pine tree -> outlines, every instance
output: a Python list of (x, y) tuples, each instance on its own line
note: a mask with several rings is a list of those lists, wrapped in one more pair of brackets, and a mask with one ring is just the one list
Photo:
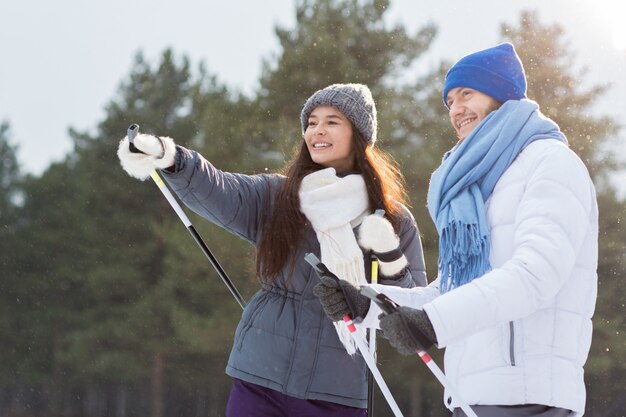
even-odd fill
[[(210, 386), (210, 375), (216, 372), (211, 358), (217, 356), (223, 370), (225, 345), (230, 345), (229, 329), (233, 328), (239, 307), (225, 296), (218, 278), (212, 278), (209, 266), (168, 204), (151, 182), (141, 183), (127, 176), (120, 167), (116, 156), (117, 144), (131, 122), (138, 122), (147, 131), (181, 138), (180, 143), (194, 138), (196, 126), (190, 118), (193, 95), (197, 88), (186, 58), (177, 60), (171, 51), (165, 51), (155, 70), (139, 54), (128, 82), (121, 85), (119, 97), (107, 106), (107, 115), (95, 135), (70, 130), (75, 146), (64, 161), (53, 165), (38, 178), (32, 177), (24, 185), (25, 202), (20, 214), (24, 226), (20, 232), (22, 242), (20, 263), (24, 265), (12, 288), (24, 306), (18, 318), (24, 329), (16, 346), (28, 346), (37, 352), (20, 361), (16, 383), (20, 386), (45, 388), (50, 394), (49, 410), (56, 415), (59, 405), (57, 399), (75, 392), (83, 393), (87, 413), (96, 413), (99, 402), (88, 400), (108, 395), (123, 398), (149, 380), (150, 406), (141, 413), (158, 417), (166, 414), (165, 387)], [(116, 387), (112, 395), (107, 386)]]
[(22, 178), (17, 160), (17, 147), (10, 142), (10, 124), (5, 121), (0, 124), (0, 278), (0, 331), (0, 387), (13, 385), (15, 376), (15, 363), (19, 362), (20, 354), (19, 348), (20, 338), (16, 333), (22, 323), (14, 312), (20, 305), (19, 294), (16, 294), (14, 285), (18, 280), (15, 272), (18, 268), (16, 247), (15, 243), (18, 236), (18, 224), (19, 200), (22, 196)]
[[(169, 205), (151, 182), (142, 183), (130, 178), (121, 170), (115, 153), (118, 140), (125, 135), (127, 126), (133, 121), (141, 125), (144, 132), (175, 137), (180, 145), (193, 140), (198, 126), (190, 117), (194, 91), (197, 87), (187, 59), (177, 60), (171, 51), (165, 51), (155, 70), (139, 54), (129, 81), (122, 85), (120, 98), (109, 103), (106, 119), (100, 124), (96, 137), (72, 132), (76, 145), (76, 173), (84, 187), (81, 195), (88, 200), (92, 220), (87, 222), (99, 235), (98, 262), (93, 264), (85, 279), (95, 301), (87, 312), (88, 325), (73, 335), (69, 353), (81, 359), (78, 363), (89, 363), (88, 372), (99, 381), (119, 381), (132, 385), (150, 379), (151, 416), (160, 417), (166, 414), (165, 392), (167, 387), (190, 378), (177, 371), (179, 365), (220, 349), (224, 323), (219, 315), (212, 316), (223, 302), (210, 294), (219, 283), (208, 279), (206, 263)], [(194, 379), (211, 364), (201, 363), (182, 367), (197, 370)]]
[(617, 132), (616, 122), (608, 116), (601, 117), (593, 115), (593, 105), (607, 89), (608, 85), (598, 85), (583, 89), (583, 80), (586, 74), (586, 67), (576, 71), (572, 53), (563, 38), (564, 32), (559, 24), (545, 25), (541, 23), (537, 12), (526, 11), (521, 13), (517, 28), (503, 23), (500, 34), (507, 40), (513, 43), (524, 64), (528, 77), (528, 97), (538, 102), (543, 112), (558, 124), (567, 137), (572, 150), (576, 152), (588, 167), (596, 184), (603, 186), (606, 179), (606, 174), (614, 170), (617, 163), (606, 146)]
[[(220, 169), (248, 173), (272, 171), (283, 165), (290, 149), (301, 139), (299, 115), (304, 100), (314, 91), (336, 82), (361, 82), (371, 87), (379, 109), (379, 146), (392, 153), (401, 164), (422, 236), (431, 281), (435, 276), (438, 238), (425, 206), (429, 177), (456, 139), (441, 99), (442, 80), (450, 63), (445, 62), (432, 73), (411, 82), (398, 82), (429, 45), (437, 29), (430, 24), (412, 36), (401, 26), (390, 28), (383, 20), (389, 0), (300, 0), (296, 7), (296, 27), (275, 29), (282, 50), (265, 62), (259, 90), (252, 98), (235, 93), (201, 67), (194, 74), (187, 59), (167, 50), (155, 67), (138, 55), (128, 80), (123, 83), (94, 134), (70, 130), (75, 149), (64, 161), (53, 165), (40, 177), (21, 178), (15, 159), (15, 148), (8, 144), (8, 124), (0, 128), (0, 221), (1, 266), (15, 273), (2, 281), (0, 316), (0, 388), (14, 386), (50, 392), (50, 415), (57, 415), (61, 398), (69, 393), (114, 397), (121, 408), (108, 410), (121, 416), (131, 405), (145, 415), (192, 415), (191, 408), (208, 415), (222, 413), (230, 383), (223, 372), (240, 310), (152, 182), (134, 181), (123, 172), (115, 155), (117, 143), (130, 123), (140, 123), (142, 131), (173, 137), (177, 143), (199, 151)], [(602, 381), (602, 389), (589, 385), (589, 410), (607, 416), (618, 404), (624, 376), (624, 299), (619, 285), (623, 277), (625, 247), (623, 226), (624, 206), (605, 180), (614, 168), (606, 153), (617, 127), (611, 118), (590, 116), (592, 105), (603, 93), (601, 86), (580, 90), (584, 73), (572, 75), (570, 54), (561, 42), (562, 31), (555, 25), (541, 25), (535, 12), (524, 12), (517, 25), (503, 25), (502, 38), (513, 41), (524, 62), (529, 80), (529, 94), (566, 132), (573, 148), (589, 166), (600, 190), (601, 222), (600, 295), (595, 324), (594, 342), (587, 370), (589, 381)], [(385, 343), (379, 344), (383, 373), (402, 409), (413, 415), (445, 416), (441, 403), (442, 389), (427, 370), (412, 358), (401, 357)], [(254, 281), (254, 250), (249, 244), (190, 213), (192, 221), (245, 297), (259, 287)], [(377, 415), (385, 415), (384, 399), (377, 395)], [(143, 397), (150, 398), (151, 406), (140, 404)], [(167, 403), (165, 391), (176, 400)], [(73, 405), (89, 410), (89, 403)], [(442, 363), (439, 351), (432, 354)]]
[(304, 100), (317, 90), (334, 83), (362, 83), (368, 85), (382, 112), (393, 97), (387, 89), (395, 84), (392, 79), (399, 75), (425, 51), (436, 33), (435, 26), (427, 25), (414, 35), (410, 35), (403, 26), (389, 27), (383, 20), (390, 4), (388, 0), (301, 0), (296, 5), (296, 25), (295, 29), (275, 28), (282, 50), (281, 54), (274, 59), (265, 61), (258, 98), (264, 117), (271, 125), (267, 128), (266, 141), (274, 141), (273, 146), (287, 153), (302, 136), (299, 119)]
[(15, 220), (15, 208), (17, 200), (20, 196), (19, 183), (21, 175), (17, 159), (17, 147), (10, 142), (9, 138), (10, 126), (8, 122), (5, 121), (0, 124), (0, 219), (2, 219), (1, 226), (6, 230)]

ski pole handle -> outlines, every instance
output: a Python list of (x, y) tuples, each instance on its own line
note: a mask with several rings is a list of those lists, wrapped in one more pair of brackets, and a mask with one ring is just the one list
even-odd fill
[[(156, 170), (153, 170), (150, 175), (153, 180), (185, 226), (185, 227), (189, 228), (192, 224), (171, 192), (165, 185), (164, 182), (158, 174)], [(133, 123), (127, 128), (127, 136), (129, 140), (129, 149), (134, 153), (145, 153), (135, 147), (134, 140), (139, 131), (139, 124)]]
[(134, 139), (135, 138), (137, 134), (139, 129), (139, 125), (134, 123), (129, 126), (127, 130), (127, 135), (130, 143), (133, 143)]
[(139, 131), (139, 125), (137, 124), (131, 124), (127, 130), (127, 136), (129, 140), (129, 150), (134, 153), (145, 153), (135, 147), (134, 143), (134, 139), (138, 133)]
[(390, 314), (396, 311), (399, 305), (392, 300), (384, 294), (379, 292), (373, 288), (369, 286), (364, 286), (360, 288), (360, 293), (371, 300), (386, 314)]
[(311, 253), (307, 253), (304, 257), (305, 261), (310, 264), (320, 277), (322, 275), (332, 278), (337, 284), (343, 295), (347, 305), (350, 312), (350, 317), (357, 317), (357, 310), (354, 304), (352, 299), (347, 295), (343, 287), (341, 286), (340, 279), (333, 273), (319, 260), (315, 254)]

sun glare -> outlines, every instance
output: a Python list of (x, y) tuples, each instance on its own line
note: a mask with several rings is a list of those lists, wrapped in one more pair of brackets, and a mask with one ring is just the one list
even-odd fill
[(611, 46), (620, 50), (626, 50), (626, 26), (624, 21), (626, 18), (626, 3), (622, 0), (594, 0), (592, 6), (594, 10), (600, 18), (610, 34), (610, 38)]
[(626, 18), (626, 8), (622, 3), (617, 8), (622, 9), (611, 18), (612, 22), (611, 28), (612, 36), (612, 40), (613, 46), (618, 49), (622, 50), (626, 49), (626, 26), (624, 23), (624, 18)]

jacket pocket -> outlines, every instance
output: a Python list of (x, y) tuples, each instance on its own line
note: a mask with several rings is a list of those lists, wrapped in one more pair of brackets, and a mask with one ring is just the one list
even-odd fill
[(509, 332), (508, 349), (509, 361), (511, 366), (516, 366), (515, 347), (515, 341), (516, 335), (515, 326), (513, 321), (509, 322)]

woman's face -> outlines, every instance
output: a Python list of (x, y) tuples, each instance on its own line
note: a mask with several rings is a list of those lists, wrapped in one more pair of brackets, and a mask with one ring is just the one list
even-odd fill
[(490, 113), (500, 107), (500, 103), (491, 97), (479, 91), (470, 88), (462, 87), (457, 87), (449, 91), (446, 98), (447, 103), (449, 107), (449, 115), (451, 123), (457, 134), (460, 141), (464, 140), (479, 123)]
[(308, 120), (308, 124), (304, 134), (304, 139), (311, 157), (314, 162), (327, 168), (332, 167), (339, 173), (345, 172), (353, 169), (355, 164), (355, 153), (353, 145), (353, 131), (351, 122), (336, 108), (328, 106), (321, 106), (314, 109), (311, 113)]

